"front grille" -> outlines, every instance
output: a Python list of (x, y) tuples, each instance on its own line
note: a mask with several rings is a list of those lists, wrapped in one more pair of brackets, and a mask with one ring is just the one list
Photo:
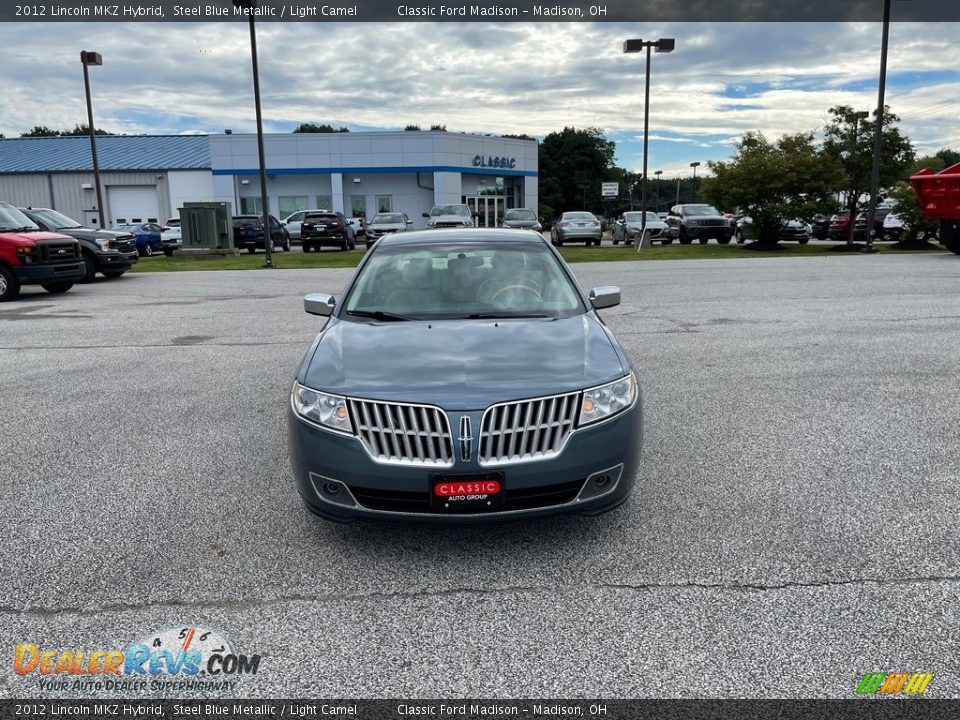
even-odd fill
[(700, 220), (694, 223), (702, 227), (718, 227), (729, 226), (729, 223), (724, 219), (703, 219), (705, 220)]
[(122, 253), (125, 253), (135, 251), (135, 238), (131, 235), (117, 237), (114, 241), (113, 239), (110, 244)]
[(489, 407), (484, 413), (481, 424), (479, 462), (484, 465), (519, 462), (552, 457), (559, 453), (574, 427), (580, 411), (579, 391), (567, 394), (499, 404)]
[(379, 462), (434, 467), (452, 467), (454, 460), (452, 438), (446, 413), (434, 406), (395, 403), (366, 400), (350, 399), (348, 403), (353, 423), (359, 438), (372, 457)]
[(73, 264), (79, 259), (78, 244), (74, 241), (55, 241), (38, 243), (38, 247), (41, 263), (50, 265)]
[[(442, 515), (456, 514), (449, 511), (437, 510), (431, 506), (429, 492), (416, 492), (376, 489), (350, 485), (349, 489), (358, 503), (364, 508), (378, 511)], [(528, 488), (505, 489), (504, 504), (493, 513), (508, 511), (525, 510), (563, 505), (572, 502), (576, 497), (584, 483), (583, 478), (575, 481)], [(475, 513), (480, 513), (484, 511), (471, 510)]]
[(464, 223), (455, 221), (451, 222), (446, 222), (442, 221), (435, 223), (434, 227), (439, 228), (455, 228), (464, 227)]

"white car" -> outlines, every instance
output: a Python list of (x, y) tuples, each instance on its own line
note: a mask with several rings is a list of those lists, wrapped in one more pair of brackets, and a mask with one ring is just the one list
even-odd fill
[(282, 224), (286, 229), (291, 240), (299, 241), (301, 237), (301, 225), (304, 218), (307, 214), (316, 213), (327, 213), (331, 211), (324, 209), (315, 209), (311, 210), (302, 210), (294, 212), (283, 219)]
[(179, 218), (170, 218), (163, 226), (161, 230), (161, 244), (164, 254), (169, 257), (173, 255), (174, 250), (179, 249), (182, 245), (182, 230)]
[[(643, 211), (629, 211), (624, 213), (614, 222), (612, 232), (613, 244), (617, 245), (622, 241), (626, 246), (634, 243), (639, 234), (643, 219)], [(645, 226), (650, 232), (651, 241), (659, 241), (664, 245), (672, 243), (672, 239), (667, 231), (667, 224), (661, 220), (655, 212), (650, 211), (646, 212), (646, 222)]]

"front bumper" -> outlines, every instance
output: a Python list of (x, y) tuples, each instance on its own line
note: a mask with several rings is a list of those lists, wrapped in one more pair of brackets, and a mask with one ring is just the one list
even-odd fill
[(48, 282), (79, 281), (85, 274), (85, 268), (82, 260), (77, 262), (58, 264), (43, 264), (19, 265), (13, 267), (14, 273), (18, 281), (22, 284), (39, 284)]
[(558, 238), (562, 241), (573, 241), (594, 240), (599, 241), (602, 237), (602, 230), (599, 228), (565, 228), (557, 230)]
[(97, 260), (101, 271), (105, 271), (109, 272), (116, 271), (125, 271), (130, 269), (138, 260), (138, 253), (134, 251), (129, 253), (97, 253)]
[[(639, 392), (636, 404), (611, 420), (572, 432), (562, 452), (552, 458), (519, 463), (481, 466), (474, 456), (469, 462), (458, 459), (449, 469), (375, 463), (357, 438), (323, 430), (303, 422), (288, 405), (288, 429), (291, 464), (299, 493), (308, 509), (324, 518), (342, 522), (361, 518), (448, 523), (472, 523), (561, 514), (599, 514), (624, 503), (634, 484), (642, 445), (642, 410)], [(505, 500), (502, 507), (489, 511), (453, 513), (430, 508), (431, 477), (502, 472)], [(482, 411), (447, 411), (450, 419), (466, 413), (473, 418), (474, 427), (479, 427)]]
[(691, 238), (728, 239), (733, 236), (733, 229), (728, 226), (695, 226), (691, 225), (685, 227), (687, 236)]

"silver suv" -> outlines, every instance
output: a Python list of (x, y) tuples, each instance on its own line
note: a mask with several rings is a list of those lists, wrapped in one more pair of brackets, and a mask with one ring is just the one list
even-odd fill
[(474, 227), (474, 214), (467, 204), (440, 204), (434, 206), (429, 213), (423, 213), (423, 217), (428, 218), (426, 225), (427, 229), (461, 227)]

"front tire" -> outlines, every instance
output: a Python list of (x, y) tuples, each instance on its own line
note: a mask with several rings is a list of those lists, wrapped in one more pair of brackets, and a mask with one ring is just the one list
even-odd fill
[(144, 255), (147, 256), (152, 256), (154, 251), (152, 243), (149, 242), (145, 244), (144, 249)]
[(20, 294), (20, 284), (16, 277), (11, 270), (0, 264), (0, 302), (14, 300)]
[(42, 283), (41, 286), (47, 291), (52, 294), (59, 294), (67, 291), (74, 285), (73, 281), (58, 281), (54, 282)]
[(97, 264), (93, 257), (85, 253), (83, 253), (82, 258), (84, 265), (84, 275), (79, 282), (84, 284), (93, 282), (97, 273)]
[(805, 245), (809, 243), (810, 238), (802, 238), (797, 241), (801, 245)]
[(684, 245), (688, 245), (692, 243), (692, 239), (688, 235), (685, 229), (682, 226), (679, 231), (679, 242)]
[(256, 252), (256, 248), (254, 247), (248, 247), (247, 249), (249, 254), (255, 254)]
[(709, 238), (698, 238), (699, 242), (701, 245), (705, 245), (709, 242)]
[(724, 237), (722, 238), (718, 238), (717, 241), (719, 244), (726, 245), (730, 243), (731, 239), (730, 237)]

